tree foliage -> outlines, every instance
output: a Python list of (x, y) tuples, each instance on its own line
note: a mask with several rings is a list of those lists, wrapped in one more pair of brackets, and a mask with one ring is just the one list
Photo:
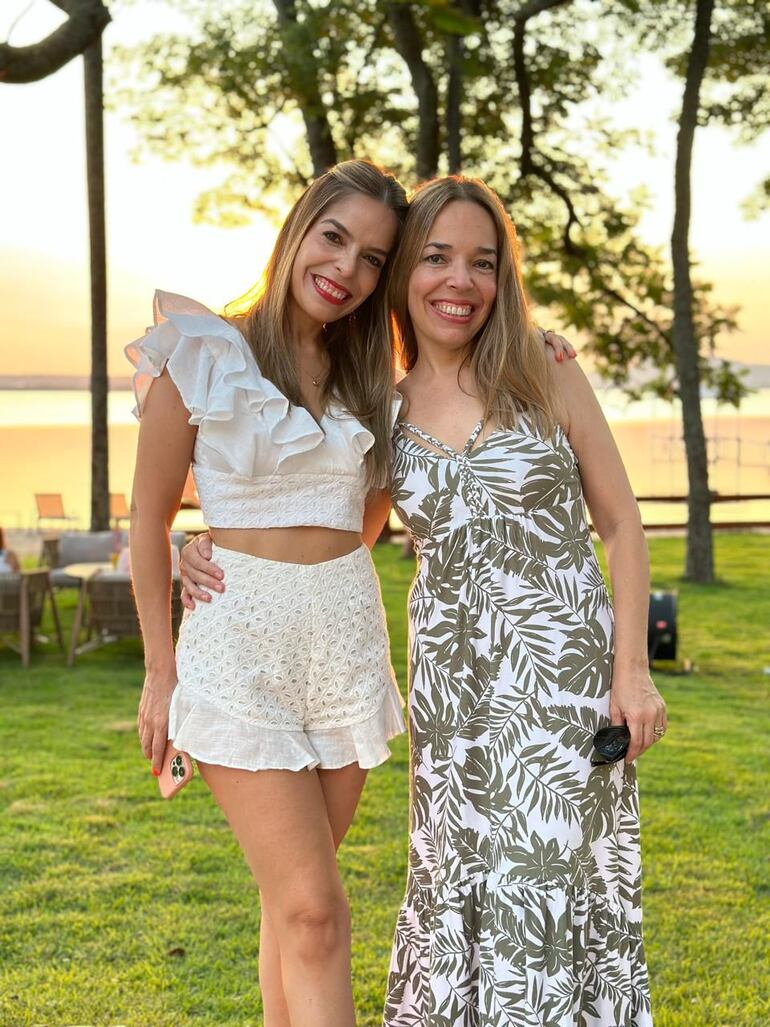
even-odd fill
[[(210, 0), (188, 1), (189, 37), (160, 36), (124, 54), (120, 80), (141, 84), (117, 90), (115, 101), (131, 115), (145, 144), (170, 159), (185, 158), (232, 168), (222, 185), (199, 198), (198, 216), (224, 223), (240, 222), (254, 210), (281, 210), (305, 183), (334, 159), (365, 155), (385, 163), (409, 184), (454, 167), (483, 178), (498, 191), (511, 212), (526, 247), (528, 280), (534, 299), (567, 326), (583, 332), (600, 371), (621, 387), (638, 394), (640, 381), (663, 397), (676, 395), (678, 384), (672, 345), (672, 280), (668, 257), (641, 241), (637, 225), (643, 208), (636, 197), (617, 199), (607, 188), (606, 170), (616, 149), (637, 138), (633, 129), (619, 130), (588, 116), (589, 102), (634, 88), (626, 57), (611, 42), (622, 31), (678, 68), (686, 43), (682, 4), (672, 0), (616, 0), (599, 16), (589, 0), (424, 0), (420, 3), (339, 0), (333, 4), (308, 1), (219, 5)], [(740, 57), (725, 43), (724, 70), (714, 72), (707, 116), (716, 121), (750, 106), (759, 132), (758, 82), (740, 72), (759, 59), (757, 36), (764, 22), (761, 12), (734, 17), (730, 40), (742, 39)], [(694, 315), (701, 344), (701, 377), (723, 400), (737, 403), (745, 390), (727, 363), (710, 360), (719, 335), (735, 328), (735, 311), (714, 302), (708, 282), (693, 282)], [(733, 76), (728, 90), (719, 92), (720, 82)], [(627, 374), (644, 367), (645, 378)], [(746, 4), (729, 0), (736, 12)]]

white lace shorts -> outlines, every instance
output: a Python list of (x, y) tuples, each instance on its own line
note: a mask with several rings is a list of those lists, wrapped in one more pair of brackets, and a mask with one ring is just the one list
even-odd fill
[(213, 560), (224, 570), (225, 591), (184, 614), (176, 651), (178, 683), (170, 703), (169, 736), (177, 748), (204, 762), (250, 770), (269, 769), (338, 768), (356, 762), (363, 768), (374, 767), (390, 756), (386, 741), (405, 730), (401, 700), (390, 663), (387, 630), (378, 581), (368, 549), (362, 546), (349, 555), (319, 564), (305, 565), (272, 561), (214, 546)]

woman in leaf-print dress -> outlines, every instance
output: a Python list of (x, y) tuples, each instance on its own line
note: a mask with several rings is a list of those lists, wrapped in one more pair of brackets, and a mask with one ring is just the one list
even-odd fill
[[(385, 1027), (648, 1027), (652, 1021), (641, 929), (638, 803), (634, 759), (666, 731), (666, 709), (648, 675), (646, 652), (648, 577), (646, 548), (637, 508), (620, 459), (590, 386), (575, 362), (548, 363), (531, 327), (519, 271), (515, 232), (496, 196), (479, 182), (448, 178), (424, 186), (413, 199), (393, 273), (393, 304), (408, 373), (399, 387), (405, 400), (394, 439), (393, 502), (415, 540), (419, 567), (409, 596), (411, 807), (408, 883), (396, 930), (385, 1008)], [(591, 768), (592, 735), (609, 722), (629, 724), (631, 741), (626, 763)], [(587, 527), (584, 496), (608, 557), (614, 600), (608, 598)]]

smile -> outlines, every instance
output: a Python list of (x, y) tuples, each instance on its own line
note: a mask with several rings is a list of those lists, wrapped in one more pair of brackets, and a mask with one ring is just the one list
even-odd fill
[(469, 304), (459, 304), (446, 301), (435, 301), (431, 303), (432, 308), (441, 316), (446, 319), (460, 323), (465, 322), (470, 319), (474, 311), (473, 305)]
[(318, 293), (327, 301), (338, 305), (343, 303), (350, 298), (351, 294), (337, 285), (327, 278), (321, 275), (311, 274), (312, 281)]

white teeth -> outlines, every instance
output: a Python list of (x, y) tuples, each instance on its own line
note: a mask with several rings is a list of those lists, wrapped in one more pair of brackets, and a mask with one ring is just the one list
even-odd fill
[(452, 316), (464, 317), (468, 316), (472, 313), (473, 307), (470, 305), (455, 305), (441, 302), (432, 304), (438, 311)]
[(336, 288), (326, 279), (322, 277), (314, 275), (313, 277), (315, 282), (319, 289), (334, 298), (340, 300), (347, 298), (349, 294)]

